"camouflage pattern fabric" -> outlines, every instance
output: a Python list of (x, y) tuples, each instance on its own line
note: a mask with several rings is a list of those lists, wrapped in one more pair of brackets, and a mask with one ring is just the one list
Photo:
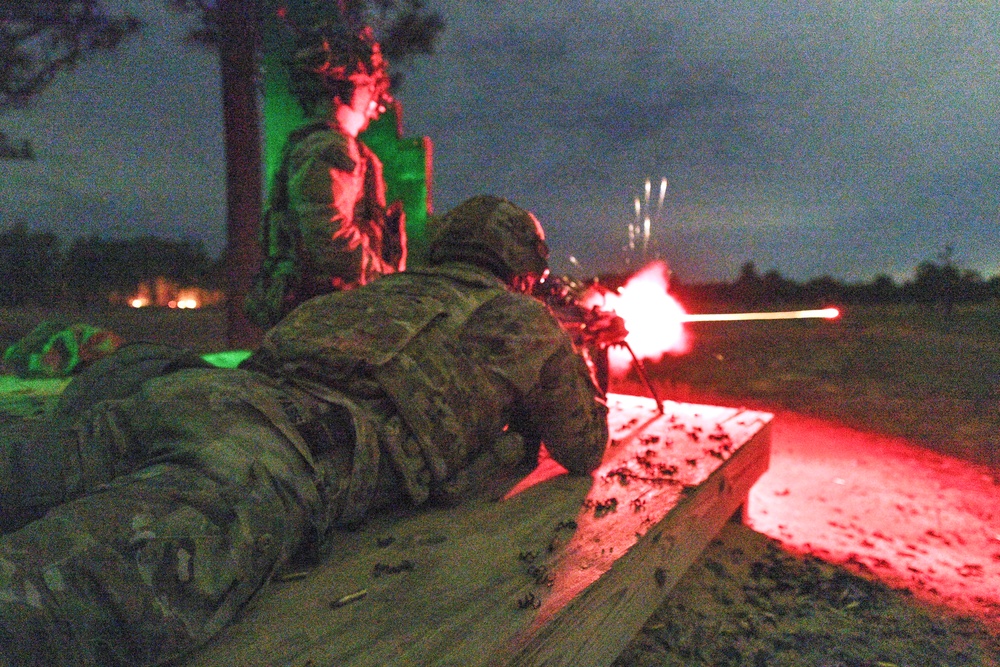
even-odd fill
[(261, 239), (265, 256), (264, 266), (246, 304), (247, 313), (261, 326), (272, 326), (296, 305), (314, 296), (367, 284), (378, 276), (404, 270), (406, 262), (405, 216), (399, 202), (387, 207), (382, 165), (377, 156), (361, 142), (349, 139), (321, 122), (304, 128), (290, 136), (268, 204)]
[[(606, 407), (567, 335), (541, 302), (508, 290), (491, 273), (458, 262), (426, 270), (383, 277), (362, 290), (334, 293), (306, 302), (269, 334), (243, 369), (184, 369), (145, 381), (132, 396), (98, 401), (54, 441), (38, 442), (55, 461), (61, 495), (46, 516), (0, 538), (0, 666), (134, 666), (163, 664), (195, 649), (221, 630), (292, 555), (315, 548), (334, 526), (356, 522), (371, 510), (392, 506), (406, 496), (414, 502), (458, 500), (480, 481), (533, 459), (542, 440), (555, 459), (575, 473), (588, 473), (599, 463), (607, 441)], [(7, 463), (0, 458), (0, 474), (12, 475), (18, 467)], [(0, 479), (0, 492), (18, 487), (18, 480)]]
[(91, 666), (154, 665), (188, 652), (218, 632), (301, 546), (327, 530), (342, 484), (336, 469), (315, 463), (293, 428), (298, 412), (308, 409), (264, 377), (246, 371), (190, 369), (150, 380), (131, 398), (97, 403), (78, 424), (74, 441), (65, 443), (67, 502), (52, 508), (43, 518), (0, 538), (0, 665)]
[(422, 503), (432, 494), (446, 498), (460, 496), (470, 480), (464, 471), (481, 456), (493, 456), (500, 462), (511, 458), (491, 451), (509, 426), (531, 444), (542, 440), (555, 459), (574, 473), (588, 473), (599, 463), (607, 441), (606, 408), (582, 358), (574, 352), (571, 341), (545, 306), (531, 297), (509, 291), (493, 274), (462, 262), (383, 277), (363, 290), (330, 294), (304, 303), (267, 334), (258, 352), (247, 361), (249, 366), (288, 377), (294, 382), (310, 381), (313, 387), (331, 386), (348, 395), (378, 399), (390, 405), (397, 423), (381, 418), (380, 441), (415, 503)]
[(544, 231), (535, 216), (505, 199), (491, 195), (479, 195), (470, 198), (441, 217), (428, 220), (428, 230), (431, 236), (429, 257), (431, 264), (440, 264), (449, 261), (462, 261), (488, 268), (502, 280), (510, 281), (516, 276), (533, 275), (540, 279), (548, 270), (549, 249), (544, 240)]

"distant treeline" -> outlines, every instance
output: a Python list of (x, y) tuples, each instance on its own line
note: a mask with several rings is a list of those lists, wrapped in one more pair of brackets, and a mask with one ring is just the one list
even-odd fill
[(0, 233), (0, 307), (46, 306), (71, 303), (81, 308), (93, 303), (106, 303), (112, 293), (128, 295), (134, 292), (141, 283), (152, 283), (159, 276), (185, 286), (208, 288), (218, 288), (221, 284), (221, 260), (213, 260), (198, 242), (174, 241), (148, 236), (119, 240), (106, 240), (95, 236), (76, 239), (65, 245), (55, 233), (30, 231), (23, 225), (17, 225)]
[(948, 312), (957, 304), (1000, 299), (1000, 275), (986, 279), (979, 272), (961, 269), (952, 262), (950, 250), (936, 261), (928, 260), (920, 263), (915, 269), (913, 279), (898, 282), (888, 275), (879, 275), (869, 282), (842, 282), (828, 276), (814, 278), (804, 282), (798, 282), (785, 278), (773, 269), (761, 274), (753, 262), (744, 264), (737, 279), (728, 283), (690, 284), (674, 281), (669, 290), (686, 305), (704, 305), (714, 303), (724, 303), (749, 307), (787, 305), (798, 305), (816, 307), (840, 304), (887, 304), (900, 303), (923, 304), (940, 308)]
[[(220, 289), (224, 287), (223, 259), (213, 260), (197, 242), (167, 240), (150, 236), (111, 240), (94, 237), (78, 238), (65, 245), (54, 233), (30, 231), (21, 224), (0, 233), (0, 308), (74, 303), (80, 307), (96, 303), (107, 303), (112, 294), (129, 295), (142, 283), (152, 284), (159, 276), (182, 286)], [(836, 304), (922, 303), (950, 310), (954, 304), (1000, 299), (1000, 275), (987, 279), (977, 272), (961, 269), (952, 261), (950, 247), (935, 260), (927, 260), (916, 266), (912, 280), (898, 282), (883, 274), (869, 282), (847, 283), (825, 276), (802, 282), (791, 281), (774, 270), (761, 273), (753, 262), (745, 263), (733, 282), (690, 284), (674, 279), (669, 290), (688, 308), (708, 307), (715, 303), (752, 307), (786, 305), (821, 306)], [(600, 281), (611, 287), (622, 285), (628, 276), (606, 275)]]

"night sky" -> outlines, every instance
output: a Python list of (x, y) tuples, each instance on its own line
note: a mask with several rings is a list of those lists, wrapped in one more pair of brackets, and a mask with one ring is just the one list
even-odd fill
[[(634, 198), (645, 199), (644, 180), (651, 179), (649, 257), (659, 253), (683, 280), (732, 279), (746, 260), (798, 280), (825, 275), (853, 281), (884, 274), (905, 279), (920, 260), (933, 259), (949, 244), (960, 267), (992, 276), (1000, 272), (1000, 7), (984, 1), (745, 1), (428, 0), (448, 23), (436, 55), (416, 60), (397, 95), (404, 105), (404, 133), (434, 140), (434, 209), (440, 213), (475, 193), (494, 192), (536, 212), (548, 231), (555, 269), (590, 274), (624, 267), (628, 225), (636, 220)], [(203, 240), (213, 253), (224, 245), (224, 188), (218, 70), (213, 55), (180, 45), (186, 28), (159, 0), (133, 0), (130, 6), (149, 22), (144, 36), (113, 55), (96, 58), (59, 80), (31, 110), (0, 117), (0, 126), (15, 138), (31, 137), (41, 158), (35, 163), (1, 162), (0, 220), (4, 227), (18, 221), (69, 236), (96, 231), (108, 235), (147, 233)], [(662, 178), (669, 182), (662, 208), (657, 203)], [(634, 266), (644, 260), (639, 250), (630, 257)]]

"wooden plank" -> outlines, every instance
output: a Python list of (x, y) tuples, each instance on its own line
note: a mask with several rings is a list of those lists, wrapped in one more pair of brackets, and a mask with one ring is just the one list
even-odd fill
[[(653, 450), (652, 461), (678, 467), (679, 486), (652, 482), (621, 486), (622, 474), (607, 476), (622, 469), (603, 465), (589, 498), (617, 497), (633, 509), (631, 518), (621, 517), (612, 531), (603, 530), (595, 516), (583, 514), (579, 533), (563, 553), (559, 570), (570, 572), (593, 561), (602, 574), (583, 590), (578, 580), (553, 593), (550, 613), (545, 615), (548, 599), (530, 633), (518, 637), (518, 646), (509, 660), (505, 657), (491, 664), (598, 667), (609, 665), (652, 614), (729, 517), (744, 503), (751, 487), (766, 470), (769, 463), (771, 415), (675, 403), (671, 416), (671, 447)], [(613, 457), (616, 464), (624, 458), (628, 469), (649, 476), (649, 466), (643, 463), (650, 449), (641, 440), (656, 435), (658, 422), (646, 425), (625, 444), (625, 456)], [(628, 552), (610, 562), (596, 553), (597, 544), (589, 535), (599, 535), (602, 543), (617, 542), (607, 547)]]
[[(337, 535), (329, 555), (301, 579), (275, 583), (252, 604), (241, 619), (183, 665), (190, 667), (230, 664), (307, 666), (462, 665), (564, 665), (605, 667), (618, 655), (732, 513), (744, 502), (750, 487), (767, 467), (770, 444), (770, 413), (666, 402), (666, 414), (660, 415), (651, 399), (611, 394), (609, 422), (613, 441), (593, 480), (560, 475), (554, 462), (546, 461), (516, 493), (500, 502), (490, 497), (477, 498), (458, 508), (430, 508), (399, 515), (373, 517), (362, 530)], [(342, 605), (337, 601), (355, 593), (357, 599)]]

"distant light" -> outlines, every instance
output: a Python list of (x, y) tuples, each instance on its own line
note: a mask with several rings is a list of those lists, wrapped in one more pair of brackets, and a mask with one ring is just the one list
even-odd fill
[(181, 299), (176, 302), (176, 307), (180, 309), (193, 309), (198, 308), (198, 302), (194, 299), (188, 298), (186, 299)]
[(132, 299), (129, 303), (134, 308), (140, 308), (144, 307), (148, 305), (148, 300), (140, 297)]

